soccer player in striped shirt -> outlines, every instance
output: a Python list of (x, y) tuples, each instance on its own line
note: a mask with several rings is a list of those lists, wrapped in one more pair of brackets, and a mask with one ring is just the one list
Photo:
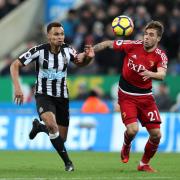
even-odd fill
[(36, 46), (30, 49), (26, 52), (22, 54), (19, 58), (12, 63), (10, 69), (13, 82), (14, 86), (14, 91), (15, 101), (18, 105), (23, 103), (23, 93), (19, 81), (19, 69), (24, 66), (25, 66), (34, 61), (35, 61), (36, 65), (36, 74), (35, 95), (37, 111), (41, 120), (45, 123), (45, 125), (41, 123), (36, 119), (33, 122), (33, 127), (29, 135), (30, 139), (33, 139), (37, 133), (42, 132), (46, 132), (49, 136), (51, 142), (54, 147), (64, 162), (66, 171), (74, 171), (74, 167), (69, 157), (65, 148), (64, 143), (67, 137), (69, 122), (69, 104), (67, 84), (66, 80), (67, 72), (67, 68), (70, 61), (79, 66), (83, 66), (88, 64), (94, 56), (93, 48), (86, 50), (83, 53), (77, 54), (76, 50), (64, 42), (65, 36), (63, 27), (60, 23), (52, 22), (47, 27), (47, 35), (48, 43)]

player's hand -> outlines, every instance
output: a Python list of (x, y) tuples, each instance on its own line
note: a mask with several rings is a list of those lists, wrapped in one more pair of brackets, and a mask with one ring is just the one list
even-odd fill
[(79, 53), (76, 57), (74, 62), (77, 64), (81, 64), (82, 63), (84, 58), (85, 58), (85, 52), (81, 53)]
[(84, 49), (84, 52), (83, 53), (79, 53), (76, 57), (74, 62), (77, 64), (81, 65), (85, 64), (83, 65), (89, 64), (89, 62), (93, 59), (95, 55), (93, 47), (90, 45), (86, 45)]
[(18, 105), (24, 104), (23, 103), (24, 97), (21, 89), (15, 89), (15, 93), (14, 102)]
[(139, 73), (142, 77), (143, 79), (143, 81), (145, 81), (151, 78), (151, 71), (145, 70), (143, 72)]
[(88, 58), (92, 58), (90, 59), (94, 58), (95, 55), (93, 47), (90, 45), (85, 45), (84, 52), (85, 52), (85, 56)]

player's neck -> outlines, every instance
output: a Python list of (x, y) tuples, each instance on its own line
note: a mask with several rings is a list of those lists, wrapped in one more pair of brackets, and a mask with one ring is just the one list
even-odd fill
[(144, 50), (147, 52), (153, 52), (157, 47), (158, 46), (149, 47), (145, 47), (144, 45)]
[(56, 54), (60, 51), (60, 46), (53, 46), (51, 45), (50, 49), (51, 53)]

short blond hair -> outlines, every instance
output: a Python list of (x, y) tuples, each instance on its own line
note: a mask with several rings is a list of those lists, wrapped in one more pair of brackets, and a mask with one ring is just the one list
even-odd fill
[(157, 30), (157, 33), (159, 37), (162, 37), (164, 31), (164, 27), (162, 23), (158, 21), (153, 21), (152, 19), (152, 21), (148, 23), (145, 27), (145, 31), (148, 29), (153, 29)]

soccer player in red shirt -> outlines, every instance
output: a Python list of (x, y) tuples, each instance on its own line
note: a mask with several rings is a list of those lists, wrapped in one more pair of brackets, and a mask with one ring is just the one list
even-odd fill
[(120, 106), (121, 110), (122, 120), (126, 127), (126, 130), (124, 134), (124, 141), (123, 146), (121, 152), (121, 158), (123, 163), (127, 163), (129, 159), (129, 154), (131, 146), (131, 143), (138, 131), (138, 120), (140, 121), (141, 125), (145, 127), (149, 134), (149, 138), (145, 146), (144, 153), (142, 158), (137, 168), (138, 171), (157, 172), (149, 164), (149, 162), (156, 152), (157, 151), (161, 136), (160, 127), (161, 121), (158, 109), (156, 103), (152, 94), (152, 79), (162, 80), (166, 77), (167, 63), (168, 59), (163, 50), (158, 48), (158, 43), (160, 42), (164, 29), (163, 25), (157, 21), (152, 21), (147, 24), (145, 28), (143, 37), (143, 41), (138, 40), (136, 41), (125, 40), (105, 41), (97, 44), (93, 47), (95, 52), (101, 51), (106, 48), (112, 48), (118, 51), (124, 51), (126, 55), (124, 60), (121, 77), (119, 83), (118, 102)]

